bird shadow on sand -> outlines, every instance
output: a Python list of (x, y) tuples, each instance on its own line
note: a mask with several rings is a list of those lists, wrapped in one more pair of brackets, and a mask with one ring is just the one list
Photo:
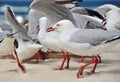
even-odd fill
[(29, 60), (24, 62), (24, 63), (33, 64), (42, 64), (46, 65), (55, 63), (56, 62), (58, 61), (55, 59), (49, 59), (45, 60), (39, 60), (37, 63), (36, 60)]
[[(70, 67), (69, 70), (77, 70), (82, 66), (84, 65), (79, 65), (79, 68), (78, 66), (76, 67)], [(90, 65), (89, 66), (84, 69), (86, 70), (92, 70), (93, 69), (93, 65), (94, 64)], [(99, 68), (107, 67), (107, 65), (101, 65), (103, 64), (100, 65), (98, 64), (96, 69)]]
[(14, 69), (5, 71), (6, 72), (13, 72), (17, 73), (19, 71), (17, 69)]
[(0, 55), (0, 59), (8, 59), (6, 55), (2, 55), (1, 57)]
[(120, 60), (116, 60), (108, 59), (107, 60), (103, 60), (103, 63), (106, 64), (115, 64), (113, 63), (118, 64), (120, 63)]
[(104, 71), (98, 71), (95, 73), (99, 74), (103, 73), (114, 74), (119, 74), (120, 76), (120, 70), (119, 69), (115, 70), (116, 69), (112, 70), (112, 68), (110, 71), (110, 68), (107, 72), (106, 70)]
[[(97, 68), (102, 68), (100, 69), (105, 68), (109, 66), (112, 66), (112, 64), (119, 64), (120, 62), (120, 60), (116, 60), (108, 59), (107, 60), (103, 60), (102, 63), (98, 63)], [(78, 70), (79, 68), (80, 67), (83, 65), (79, 65), (79, 67), (78, 66), (76, 67), (70, 67), (69, 71), (70, 70)], [(91, 70), (92, 69), (94, 64), (92, 64), (90, 65), (84, 69)], [(110, 72), (118, 72), (115, 70), (113, 71), (112, 69)], [(85, 62), (84, 63), (84, 64), (88, 62), (89, 61)], [(120, 73), (120, 70), (119, 71)]]

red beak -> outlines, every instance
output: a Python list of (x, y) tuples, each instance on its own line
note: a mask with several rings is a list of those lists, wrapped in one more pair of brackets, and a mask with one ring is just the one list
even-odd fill
[(54, 28), (50, 27), (46, 29), (46, 32), (49, 32), (54, 31)]

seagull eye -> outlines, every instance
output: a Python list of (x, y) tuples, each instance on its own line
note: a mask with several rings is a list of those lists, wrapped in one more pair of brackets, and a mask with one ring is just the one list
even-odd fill
[(60, 27), (60, 24), (55, 25), (58, 27)]

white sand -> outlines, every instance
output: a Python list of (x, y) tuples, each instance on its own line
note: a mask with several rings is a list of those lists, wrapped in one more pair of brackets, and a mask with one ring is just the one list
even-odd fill
[[(18, 68), (17, 64), (15, 60), (5, 59), (0, 59), (0, 82), (120, 82), (120, 52), (110, 52), (112, 53), (107, 53), (101, 54), (102, 58), (102, 63), (98, 64), (97, 71), (96, 69), (96, 74), (91, 75), (89, 76), (86, 74), (84, 74), (84, 77), (82, 78), (77, 79), (76, 77), (76, 73), (78, 72), (79, 67), (86, 63), (77, 63), (77, 59), (75, 59), (71, 58), (70, 65), (70, 69), (66, 69), (59, 71), (61, 70), (53, 70), (54, 68), (58, 68), (60, 65), (62, 61), (62, 59), (49, 59), (44, 61), (44, 60), (39, 61), (38, 65), (32, 62), (26, 63), (23, 64), (25, 65), (27, 69), (27, 73), (23, 73), (17, 70)], [(92, 69), (92, 65), (85, 69), (85, 73), (87, 72)]]

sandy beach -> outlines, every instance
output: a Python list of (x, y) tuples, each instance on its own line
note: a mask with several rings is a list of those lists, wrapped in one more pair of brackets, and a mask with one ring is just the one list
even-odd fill
[(110, 52), (101, 54), (102, 59), (102, 63), (99, 63), (96, 70), (96, 73), (91, 75), (90, 76), (85, 73), (89, 71), (92, 69), (92, 65), (91, 65), (85, 69), (84, 73), (84, 77), (77, 79), (76, 77), (76, 73), (77, 73), (80, 66), (84, 64), (90, 60), (89, 58), (85, 59), (85, 62), (81, 63), (76, 62), (80, 59), (72, 58), (71, 57), (70, 65), (70, 69), (58, 70), (54, 70), (54, 69), (59, 67), (62, 61), (62, 57), (61, 59), (52, 59), (40, 60), (38, 64), (34, 63), (34, 61), (29, 61), (25, 63), (24, 64), (27, 70), (27, 73), (22, 73), (18, 67), (16, 61), (17, 60), (7, 59), (0, 58), (0, 82), (120, 82), (120, 52), (118, 51), (112, 51)]

